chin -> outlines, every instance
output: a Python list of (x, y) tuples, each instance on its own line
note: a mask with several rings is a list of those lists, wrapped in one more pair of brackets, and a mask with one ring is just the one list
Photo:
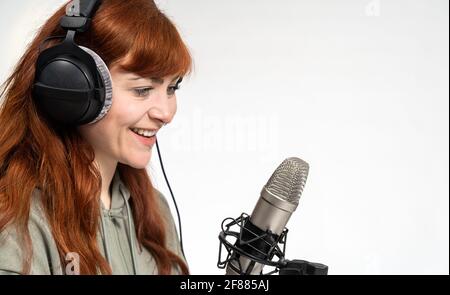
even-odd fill
[(149, 163), (151, 161), (146, 161), (144, 162), (134, 162), (127, 164), (127, 165), (132, 167), (136, 169), (145, 169)]
[(121, 161), (121, 163), (129, 166), (136, 169), (143, 169), (147, 167), (147, 166), (150, 162), (150, 157), (143, 159), (144, 158), (139, 159), (128, 159), (125, 161)]

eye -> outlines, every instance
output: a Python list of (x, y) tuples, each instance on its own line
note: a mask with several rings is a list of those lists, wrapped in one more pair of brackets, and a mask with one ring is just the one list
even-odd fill
[(171, 86), (168, 88), (168, 94), (170, 95), (174, 95), (176, 91), (176, 90), (180, 89), (180, 87), (178, 83), (177, 85)]
[(150, 87), (145, 87), (147, 88), (137, 88), (133, 89), (134, 93), (138, 96), (143, 97), (148, 95), (150, 90), (154, 89)]
[(170, 95), (174, 95), (176, 90), (180, 89), (180, 84), (183, 80), (183, 77), (180, 77), (176, 83), (175, 85), (169, 87), (169, 91), (168, 94)]

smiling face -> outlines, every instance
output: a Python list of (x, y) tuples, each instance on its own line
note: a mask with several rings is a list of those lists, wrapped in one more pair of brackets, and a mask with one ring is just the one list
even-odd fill
[(177, 105), (175, 92), (180, 81), (180, 77), (176, 75), (160, 78), (144, 78), (130, 72), (126, 72), (114, 65), (110, 70), (112, 81), (113, 95), (111, 108), (104, 118), (93, 124), (81, 125), (78, 129), (83, 138), (89, 142), (94, 149), (96, 159), (114, 165), (118, 162), (140, 169), (146, 167), (150, 160), (152, 148), (155, 142), (156, 133), (162, 126), (171, 122), (177, 110)]

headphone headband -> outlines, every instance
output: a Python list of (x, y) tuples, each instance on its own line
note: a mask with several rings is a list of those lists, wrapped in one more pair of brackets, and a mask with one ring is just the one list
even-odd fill
[(101, 0), (72, 0), (66, 7), (66, 15), (61, 18), (60, 23), (61, 27), (68, 30), (75, 30), (78, 32), (85, 32), (88, 28), (91, 22), (91, 19), (96, 12), (101, 3)]

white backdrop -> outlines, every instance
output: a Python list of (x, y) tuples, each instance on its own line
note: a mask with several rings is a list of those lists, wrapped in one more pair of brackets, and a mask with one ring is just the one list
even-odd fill
[[(226, 217), (236, 217), (242, 212), (251, 213), (263, 186), (285, 157), (296, 156), (306, 160), (311, 166), (308, 180), (298, 208), (288, 224), (287, 258), (308, 260), (328, 264), (330, 274), (449, 274), (449, 193), (448, 170), (449, 77), (448, 0), (348, 0), (344, 1), (192, 0), (159, 0), (158, 5), (176, 24), (196, 60), (194, 74), (184, 82), (178, 95), (179, 111), (173, 122), (160, 133), (159, 139), (164, 163), (182, 214), (185, 249), (192, 274), (224, 274), (217, 266), (219, 224)], [(0, 79), (4, 80), (43, 21), (65, 0), (33, 1), (0, 1), (1, 20)], [(158, 188), (170, 199), (159, 165), (155, 148), (149, 169)]]

